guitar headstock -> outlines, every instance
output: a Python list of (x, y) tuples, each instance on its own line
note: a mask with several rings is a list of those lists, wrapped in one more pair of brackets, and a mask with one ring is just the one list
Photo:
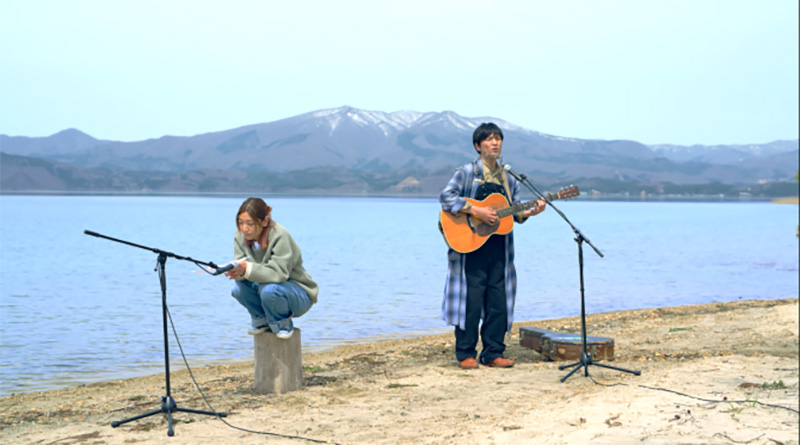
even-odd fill
[(567, 199), (575, 197), (580, 195), (580, 191), (579, 191), (578, 187), (573, 185), (569, 187), (564, 188), (560, 191), (554, 195), (556, 199)]

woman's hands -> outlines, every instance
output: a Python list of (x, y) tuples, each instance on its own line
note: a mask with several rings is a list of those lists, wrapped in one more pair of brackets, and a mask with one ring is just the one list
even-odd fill
[(246, 271), (247, 265), (247, 261), (239, 261), (237, 267), (225, 272), (225, 277), (226, 276), (230, 279), (238, 279), (243, 278)]

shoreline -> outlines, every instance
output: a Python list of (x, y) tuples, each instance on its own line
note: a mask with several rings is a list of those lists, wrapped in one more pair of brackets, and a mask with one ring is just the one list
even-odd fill
[[(163, 357), (161, 361), (141, 362), (136, 365), (152, 371), (145, 373), (125, 370), (115, 371), (92, 371), (89, 376), (78, 379), (60, 380), (54, 377), (51, 381), (63, 383), (52, 383), (45, 388), (26, 390), (21, 390), (7, 394), (0, 393), (0, 399), (26, 394), (63, 390), (108, 381), (142, 378), (154, 375), (163, 375), (164, 367)], [(451, 334), (451, 327), (430, 329), (428, 333), (409, 334), (389, 333), (357, 338), (343, 341), (339, 344), (330, 346), (304, 346), (304, 357), (321, 353), (331, 352), (339, 348), (369, 344), (376, 344), (391, 341), (403, 341), (447, 334)], [(188, 358), (192, 369), (199, 368), (235, 365), (245, 363), (253, 364), (252, 352), (246, 356), (233, 358), (197, 359)], [(172, 345), (170, 349), (170, 368), (172, 372), (185, 370), (185, 365), (179, 350)]]
[[(62, 197), (182, 197), (205, 198), (239, 198), (262, 195), (269, 198), (290, 199), (396, 199), (419, 200), (438, 200), (438, 194), (432, 193), (292, 193), (264, 193), (259, 191), (223, 192), (185, 192), (175, 191), (169, 192), (147, 191), (91, 191), (69, 190), (2, 190), (0, 196), (39, 196)], [(604, 193), (594, 195), (582, 192), (580, 196), (569, 199), (574, 201), (593, 202), (671, 202), (714, 203), (718, 202), (798, 204), (798, 199), (797, 195), (787, 196), (775, 196), (759, 195), (755, 196), (739, 195), (676, 195), (668, 194), (660, 195), (654, 194), (640, 195)], [(526, 192), (521, 195), (524, 200), (529, 200), (535, 197)]]
[[(460, 440), (506, 443), (574, 443), (594, 440), (622, 443), (724, 442), (757, 439), (749, 443), (798, 443), (798, 299), (756, 300), (611, 312), (587, 316), (587, 335), (615, 338), (615, 359), (611, 366), (642, 371), (641, 377), (593, 366), (587, 379), (581, 370), (563, 383), (558, 381), (570, 370), (557, 369), (563, 362), (548, 362), (539, 353), (519, 345), (519, 328), (531, 326), (566, 333), (580, 332), (580, 317), (514, 323), (505, 356), (517, 359), (515, 368), (461, 371), (456, 364), (451, 333), (344, 346), (303, 355), (304, 388), (284, 395), (259, 395), (252, 392), (252, 361), (194, 368), (192, 372), (215, 410), (228, 412), (227, 422), (241, 427), (346, 443), (448, 443)], [(160, 414), (112, 429), (108, 423), (158, 408), (164, 389), (164, 373), (140, 377), (103, 381), (69, 388), (18, 394), (0, 399), (0, 442), (51, 443), (82, 436), (90, 442), (119, 443), (162, 441), (166, 433), (166, 415)], [(214, 417), (175, 412), (175, 443), (233, 442), (262, 443), (264, 437), (231, 430)], [(170, 372), (172, 395), (181, 408), (208, 410), (184, 367)], [(717, 402), (704, 402), (665, 391), (674, 391)], [(297, 443), (296, 439), (275, 439), (277, 443)], [(540, 420), (546, 411), (549, 429)], [(776, 409), (760, 403), (784, 406)]]
[[(304, 346), (303, 363), (310, 357), (367, 345), (371, 350), (371, 345), (379, 345), (391, 342), (403, 342), (444, 336), (446, 338), (452, 337), (452, 327), (448, 326), (440, 329), (430, 329), (430, 331), (442, 330), (438, 333), (404, 334), (390, 333), (346, 340), (339, 345), (314, 347)], [(96, 377), (86, 377), (79, 380), (65, 380), (63, 384), (55, 384), (48, 388), (28, 390), (6, 394), (0, 393), (0, 399), (26, 394), (37, 393), (44, 393), (80, 387), (97, 383), (150, 377), (164, 374), (164, 363), (162, 357), (161, 361), (143, 364), (142, 367), (153, 370), (143, 374), (130, 371), (96, 371)], [(189, 359), (192, 369), (199, 368), (249, 365), (253, 366), (252, 352), (248, 357), (222, 358), (203, 360), (195, 360)], [(542, 319), (514, 322), (512, 336), (517, 342), (519, 327), (536, 326), (545, 322), (556, 322), (560, 320), (570, 320), (575, 317), (565, 317), (557, 319)], [(173, 346), (170, 350), (170, 373), (186, 371), (185, 365), (178, 349)], [(587, 320), (593, 316), (604, 316), (609, 314), (664, 309), (664, 308), (664, 307), (632, 309), (597, 313), (587, 316)], [(679, 307), (699, 307), (703, 306), (729, 303), (705, 303), (694, 305), (684, 305)], [(750, 301), (783, 301), (781, 300), (746, 300)], [(589, 324), (587, 335), (593, 335)], [(507, 336), (506, 345), (510, 344)]]

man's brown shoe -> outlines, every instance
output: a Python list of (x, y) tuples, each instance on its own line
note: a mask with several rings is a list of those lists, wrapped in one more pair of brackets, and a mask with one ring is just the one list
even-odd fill
[(478, 362), (473, 358), (471, 357), (460, 361), (460, 367), (463, 369), (473, 369), (478, 367), (479, 366)]
[(485, 366), (492, 367), (508, 368), (513, 366), (514, 365), (514, 361), (512, 360), (506, 359), (502, 357), (498, 357), (490, 362), (485, 364)]

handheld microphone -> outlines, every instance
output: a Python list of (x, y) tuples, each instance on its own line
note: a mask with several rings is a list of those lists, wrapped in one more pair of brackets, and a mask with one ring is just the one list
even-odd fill
[(235, 268), (238, 267), (239, 263), (238, 261), (233, 261), (224, 265), (217, 267), (215, 271), (210, 274), (216, 276)]

